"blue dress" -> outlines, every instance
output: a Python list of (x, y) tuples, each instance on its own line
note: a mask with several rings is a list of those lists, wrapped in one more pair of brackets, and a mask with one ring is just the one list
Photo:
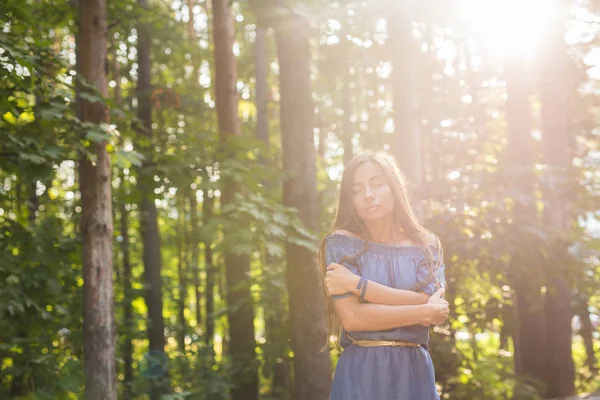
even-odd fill
[[(428, 351), (423, 347), (360, 347), (349, 342), (346, 332), (342, 331), (341, 345), (344, 349), (338, 361), (333, 380), (330, 400), (440, 400), (435, 385), (434, 367)], [(425, 261), (425, 254), (419, 246), (411, 245), (392, 245), (370, 242), (368, 251), (355, 258), (355, 262), (346, 262), (342, 264), (356, 274), (389, 287), (401, 289), (409, 289), (420, 280), (425, 278), (430, 274)], [(352, 332), (351, 336), (355, 339), (405, 341), (427, 345), (429, 337), (429, 328), (419, 325), (414, 325), (385, 331), (367, 332)], [(326, 261), (328, 266), (331, 262), (339, 263), (344, 256), (357, 254), (363, 250), (366, 242), (362, 239), (341, 234), (331, 234), (326, 239)], [(436, 282), (432, 281), (420, 289), (431, 295), (437, 290)], [(438, 282), (445, 282), (443, 263), (435, 276)], [(353, 295), (347, 294), (332, 296), (331, 301)]]

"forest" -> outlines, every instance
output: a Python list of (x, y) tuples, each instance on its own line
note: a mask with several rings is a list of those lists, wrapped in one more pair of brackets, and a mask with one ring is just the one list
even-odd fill
[(444, 324), (430, 327), (429, 348), (440, 398), (457, 400), (592, 398), (600, 387), (600, 0), (1, 0), (0, 17), (0, 399), (327, 400), (340, 350), (332, 336), (330, 350), (320, 351), (327, 340), (322, 276), (316, 266), (319, 242), (331, 230), (343, 168), (353, 157), (371, 151), (392, 154), (409, 180), (412, 205), (422, 224), (438, 236), (443, 246), (450, 316)]

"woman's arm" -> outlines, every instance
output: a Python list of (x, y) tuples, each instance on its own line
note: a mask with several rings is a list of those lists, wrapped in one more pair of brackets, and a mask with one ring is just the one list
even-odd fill
[(360, 303), (358, 297), (352, 296), (336, 300), (333, 304), (335, 313), (344, 328), (347, 332), (360, 331), (379, 331), (414, 325), (422, 325), (426, 326), (440, 324), (446, 320), (449, 312), (448, 303), (440, 297), (442, 291), (440, 290), (430, 297), (426, 304), (416, 305), (393, 306), (378, 304)]
[[(369, 281), (364, 295), (364, 299), (371, 303), (386, 305), (421, 305), (426, 304), (430, 296), (424, 292), (417, 292), (409, 290), (391, 288), (373, 281)], [(347, 269), (342, 265), (334, 263), (329, 265), (325, 280), (325, 282), (329, 295), (338, 295), (346, 293), (351, 293), (357, 296), (361, 296), (361, 291), (357, 287), (360, 277)]]

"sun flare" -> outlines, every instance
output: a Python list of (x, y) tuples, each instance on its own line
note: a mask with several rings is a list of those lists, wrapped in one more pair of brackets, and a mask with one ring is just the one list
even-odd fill
[(466, 25), (465, 29), (469, 30), (485, 46), (496, 52), (504, 53), (508, 51), (528, 54), (535, 51), (546, 29), (547, 24), (554, 10), (553, 5), (548, 0), (463, 0), (461, 9), (462, 19)]

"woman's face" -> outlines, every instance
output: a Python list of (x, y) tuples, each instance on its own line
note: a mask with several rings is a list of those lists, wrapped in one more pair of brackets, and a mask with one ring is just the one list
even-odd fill
[(392, 214), (395, 204), (394, 205), (393, 191), (386, 178), (381, 167), (377, 164), (372, 162), (365, 162), (358, 167), (355, 171), (351, 189), (354, 209), (357, 216), (364, 222), (378, 220), (382, 218), (389, 218)]

